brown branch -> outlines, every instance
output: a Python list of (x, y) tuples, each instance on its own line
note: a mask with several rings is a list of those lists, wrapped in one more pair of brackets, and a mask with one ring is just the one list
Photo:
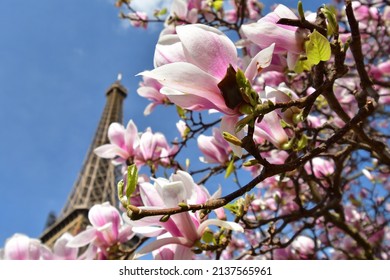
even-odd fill
[(364, 57), (362, 51), (362, 46), (359, 28), (359, 24), (355, 18), (351, 2), (351, 0), (346, 0), (346, 13), (351, 31), (351, 39), (350, 48), (354, 58), (356, 64), (356, 68), (358, 72), (361, 82), (362, 90), (356, 97), (360, 108), (366, 103), (367, 97), (371, 97), (377, 102), (379, 98), (378, 92), (373, 88), (373, 84), (369, 77), (364, 64)]
[(362, 107), (354, 118), (343, 127), (334, 133), (327, 141), (303, 156), (289, 163), (278, 165), (270, 164), (264, 167), (259, 175), (246, 185), (239, 189), (223, 197), (210, 200), (203, 204), (183, 205), (177, 207), (164, 209), (141, 209), (132, 205), (127, 205), (127, 214), (131, 219), (136, 220), (149, 216), (162, 216), (166, 217), (172, 215), (188, 211), (194, 211), (203, 210), (210, 211), (224, 206), (239, 197), (250, 191), (258, 184), (267, 178), (275, 175), (295, 170), (297, 168), (304, 165), (308, 161), (324, 152), (332, 145), (338, 141), (350, 130), (360, 122), (370, 115), (375, 110), (373, 103), (374, 102), (368, 101), (366, 105)]

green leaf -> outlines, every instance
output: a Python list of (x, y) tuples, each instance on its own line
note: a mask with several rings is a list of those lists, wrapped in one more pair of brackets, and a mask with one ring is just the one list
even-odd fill
[(226, 170), (225, 176), (224, 177), (225, 179), (229, 177), (230, 176), (233, 171), (234, 173), (235, 168), (234, 161), (234, 156), (231, 161), (230, 161)]
[(207, 230), (203, 233), (202, 238), (202, 240), (206, 243), (214, 243), (215, 245), (216, 241), (217, 240), (215, 240), (213, 232), (212, 232), (208, 230)]
[(215, 0), (212, 5), (214, 10), (219, 11), (222, 9), (223, 5), (223, 0)]
[(181, 119), (186, 119), (186, 110), (180, 107), (181, 106), (176, 106), (176, 109), (178, 114)]
[[(246, 116), (237, 122), (235, 126), (235, 133), (237, 133), (242, 130), (245, 126), (249, 124), (250, 126), (253, 121), (253, 115), (250, 115)], [(228, 141), (230, 141), (226, 139), (227, 138), (224, 138)]]
[(124, 195), (123, 194), (124, 184), (123, 180), (120, 180), (117, 185), (118, 195), (119, 200), (121, 201)]
[(163, 16), (163, 15), (167, 14), (167, 8), (162, 8), (164, 9), (158, 10), (154, 13), (154, 16), (159, 17), (159, 16)]
[(127, 182), (126, 189), (126, 195), (128, 199), (129, 202), (130, 200), (131, 195), (135, 190), (137, 185), (138, 179), (138, 172), (137, 168), (135, 164), (128, 166)]
[(336, 10), (333, 6), (329, 6), (323, 5), (325, 6), (321, 8), (322, 13), (324, 14), (327, 20), (327, 30), (328, 36), (331, 36), (335, 34), (338, 34), (338, 30), (339, 26), (338, 26)]
[(304, 71), (310, 71), (313, 64), (311, 63), (306, 59), (299, 59), (296, 64), (294, 70), (295, 73), (299, 74), (303, 72)]
[(306, 52), (308, 62), (312, 64), (316, 65), (321, 61), (326, 61), (330, 59), (331, 55), (331, 50), (330, 43), (327, 38), (318, 32), (319, 31), (314, 30), (309, 36), (309, 40), (305, 42)]
[(298, 6), (297, 6), (300, 19), (303, 20), (305, 19), (303, 6), (302, 1), (298, 1)]

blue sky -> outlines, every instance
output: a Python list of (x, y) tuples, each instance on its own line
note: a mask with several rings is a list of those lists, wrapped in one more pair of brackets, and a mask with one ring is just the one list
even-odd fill
[(154, 48), (158, 34), (156, 27), (155, 32), (126, 28), (117, 16), (119, 11), (110, 0), (70, 0), (66, 1), (50, 0), (38, 0), (36, 1), (9, 1), (0, 8), (0, 105), (0, 125), (1, 129), (0, 148), (0, 188), (1, 192), (0, 219), (0, 247), (2, 247), (6, 238), (17, 232), (24, 233), (32, 237), (38, 237), (43, 229), (48, 212), (52, 210), (59, 212), (64, 204), (80, 169), (105, 103), (105, 91), (116, 79), (118, 72), (124, 73), (122, 82), (129, 90), (129, 95), (125, 102), (125, 122), (130, 118), (136, 119), (141, 131), (147, 126), (158, 127), (153, 115), (143, 120), (143, 110), (147, 103), (135, 93), (139, 79), (133, 75), (151, 67)]
[[(118, 9), (114, 7), (113, 0), (70, 0), (66, 1), (52, 0), (36, 0), (34, 1), (5, 1), (0, 10), (0, 125), (1, 129), (0, 148), (0, 247), (3, 247), (6, 238), (17, 232), (26, 234), (32, 237), (38, 237), (43, 230), (47, 215), (51, 211), (59, 212), (62, 208), (77, 176), (92, 138), (105, 103), (105, 91), (116, 78), (119, 72), (123, 73), (122, 84), (128, 88), (129, 94), (124, 105), (124, 122), (133, 118), (141, 131), (148, 126), (152, 126), (153, 130), (177, 135), (175, 128), (166, 126), (161, 119), (162, 108), (157, 109), (151, 116), (143, 118), (143, 110), (148, 102), (140, 98), (135, 92), (140, 79), (134, 75), (144, 70), (152, 68), (152, 59), (159, 28), (152, 28), (146, 31), (126, 27), (118, 18)], [(295, 1), (282, 1), (295, 8)], [(155, 2), (145, 0), (141, 3), (147, 4)]]

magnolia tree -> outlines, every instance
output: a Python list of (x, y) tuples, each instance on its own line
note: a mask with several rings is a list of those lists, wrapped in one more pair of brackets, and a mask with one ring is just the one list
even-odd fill
[[(50, 250), (38, 241), (23, 235), (15, 235), (6, 242), (3, 254), (4, 259), (119, 259), (139, 258), (147, 253), (155, 259), (390, 259), (390, 253), (390, 151), (389, 147), (390, 63), (390, 9), (386, 0), (337, 3), (322, 6), (313, 12), (306, 11), (300, 1), (293, 10), (278, 4), (267, 14), (263, 13), (263, 4), (255, 0), (216, 1), (210, 0), (174, 0), (169, 8), (157, 10), (153, 17), (134, 9), (130, 0), (121, 0), (116, 4), (121, 10), (121, 17), (136, 27), (146, 27), (153, 22), (161, 23), (162, 30), (155, 48), (154, 68), (138, 74), (143, 78), (137, 93), (151, 101), (144, 114), (151, 114), (157, 105), (178, 111), (177, 125), (181, 139), (170, 139), (150, 128), (139, 132), (135, 121), (131, 120), (124, 126), (118, 123), (111, 124), (108, 133), (110, 143), (97, 148), (95, 152), (98, 156), (109, 159), (122, 170), (123, 178), (118, 185), (119, 206), (106, 203), (92, 207), (89, 212), (90, 227), (75, 236), (64, 234)], [(188, 148), (192, 159), (181, 156)]]

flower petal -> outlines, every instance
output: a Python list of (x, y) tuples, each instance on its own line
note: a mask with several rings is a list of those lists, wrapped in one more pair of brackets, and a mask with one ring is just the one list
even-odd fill
[(95, 228), (91, 227), (89, 228), (75, 236), (71, 241), (67, 243), (67, 246), (71, 248), (77, 248), (82, 247), (93, 242), (97, 237), (96, 232), (97, 234), (97, 230)]
[(222, 228), (222, 227), (227, 229), (236, 231), (240, 232), (244, 232), (244, 230), (242, 226), (237, 223), (233, 222), (224, 221), (217, 219), (210, 219), (203, 222), (202, 222), (198, 228), (198, 235), (201, 236), (206, 228), (211, 225), (214, 225)]
[(184, 53), (186, 56), (188, 62), (192, 63), (213, 76), (221, 79), (225, 76), (226, 70), (230, 64), (234, 67), (237, 65), (237, 51), (233, 42), (222, 32), (215, 28), (200, 24), (192, 24), (190, 25), (177, 26), (176, 31), (183, 45)]
[(165, 245), (170, 244), (177, 244), (189, 247), (193, 244), (186, 239), (187, 238), (179, 237), (170, 237), (168, 238), (159, 239), (145, 246), (139, 251), (137, 252), (133, 258), (134, 259), (140, 258), (144, 255), (153, 251), (160, 248)]
[(297, 34), (295, 31), (289, 30), (278, 25), (273, 23), (267, 22), (258, 22), (245, 25), (241, 27), (243, 32), (247, 38), (262, 48), (265, 48), (269, 46), (273, 43), (275, 43), (275, 48), (274, 52), (279, 53), (283, 52), (287, 50), (296, 53), (302, 53), (302, 45), (299, 44), (299, 40), (297, 40)]
[(97, 147), (94, 151), (95, 154), (100, 157), (105, 158), (114, 158), (117, 156), (126, 159), (130, 156), (129, 155), (126, 151), (115, 145), (111, 144), (104, 144), (104, 145)]
[(245, 72), (245, 76), (251, 81), (255, 80), (254, 79), (261, 70), (269, 66), (270, 65), (272, 60), (275, 43), (273, 43), (268, 47), (262, 50), (252, 59)]
[(154, 67), (156, 68), (161, 66), (167, 64), (175, 62), (186, 61), (184, 53), (182, 44), (177, 34), (168, 34), (160, 36), (159, 40), (156, 46), (154, 56)]

